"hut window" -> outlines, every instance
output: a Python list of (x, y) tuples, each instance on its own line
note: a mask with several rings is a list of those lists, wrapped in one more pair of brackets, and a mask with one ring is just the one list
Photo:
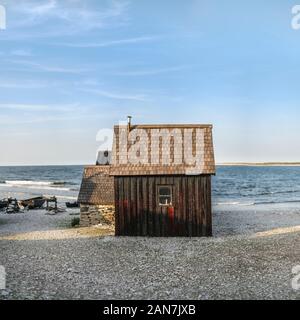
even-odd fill
[(172, 190), (171, 186), (159, 186), (158, 189), (158, 197), (159, 205), (164, 206), (168, 206), (172, 204)]

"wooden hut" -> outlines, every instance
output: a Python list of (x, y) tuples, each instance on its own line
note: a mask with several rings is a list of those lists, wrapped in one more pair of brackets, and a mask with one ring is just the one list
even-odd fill
[(211, 125), (138, 125), (132, 126), (130, 120), (127, 126), (115, 126), (112, 159), (112, 164), (110, 168), (110, 173), (114, 178), (115, 216), (115, 235), (120, 236), (212, 236), (211, 181), (211, 175), (215, 175), (215, 166)]

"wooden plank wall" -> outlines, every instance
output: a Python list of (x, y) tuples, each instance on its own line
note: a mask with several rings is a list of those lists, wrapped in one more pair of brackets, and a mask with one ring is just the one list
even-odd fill
[[(115, 231), (116, 235), (131, 236), (212, 236), (211, 199), (211, 175), (203, 175), (201, 176), (123, 176), (115, 177), (115, 185), (116, 227)], [(164, 207), (158, 205), (157, 188), (160, 185), (172, 185), (173, 207)]]

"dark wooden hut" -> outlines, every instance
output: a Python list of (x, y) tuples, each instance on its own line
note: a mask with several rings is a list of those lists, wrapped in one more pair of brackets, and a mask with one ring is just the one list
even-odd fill
[(215, 166), (211, 125), (140, 125), (132, 126), (129, 122), (128, 126), (115, 126), (111, 168), (110, 173), (114, 178), (115, 210), (115, 235), (123, 236), (212, 236), (211, 183), (211, 175), (215, 175)]

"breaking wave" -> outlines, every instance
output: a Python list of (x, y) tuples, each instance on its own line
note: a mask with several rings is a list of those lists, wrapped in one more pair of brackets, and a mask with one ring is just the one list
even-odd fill
[(264, 201), (246, 202), (237, 202), (239, 201), (233, 202), (219, 202), (214, 204), (217, 206), (249, 206), (264, 205), (281, 204), (296, 203), (300, 203), (300, 199), (298, 200), (281, 200), (275, 201), (277, 200)]
[(62, 181), (57, 181), (53, 182), (47, 181), (40, 181), (20, 180), (9, 180), (5, 181), (0, 181), (0, 185), (3, 185), (9, 187), (21, 187), (34, 189), (33, 188), (43, 189), (47, 189), (65, 191), (69, 191), (72, 189), (65, 187), (64, 186), (69, 183)]

